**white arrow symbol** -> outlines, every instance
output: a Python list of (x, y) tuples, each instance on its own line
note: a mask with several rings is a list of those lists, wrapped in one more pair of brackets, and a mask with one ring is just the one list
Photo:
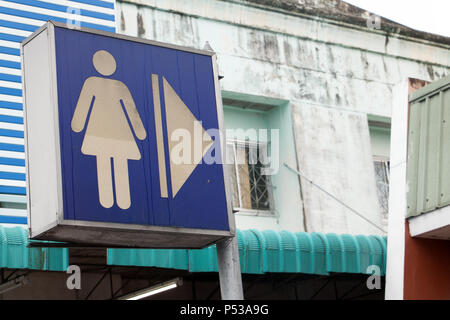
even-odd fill
[[(172, 189), (172, 197), (175, 197), (178, 192), (190, 176), (194, 170), (213, 143), (211, 136), (206, 131), (172, 87), (167, 80), (163, 76), (163, 83), (167, 131), (169, 149), (170, 169), (170, 174)], [(156, 128), (157, 142), (161, 197), (168, 198), (166, 174), (164, 146), (161, 112), (161, 104), (160, 104), (158, 75), (152, 74), (152, 87), (153, 91), (155, 123)], [(180, 144), (172, 139), (174, 132), (181, 129), (186, 130), (189, 134), (190, 140), (188, 144), (189, 147), (194, 146), (194, 152), (188, 153), (194, 155), (192, 160), (187, 163), (174, 160), (173, 155)]]

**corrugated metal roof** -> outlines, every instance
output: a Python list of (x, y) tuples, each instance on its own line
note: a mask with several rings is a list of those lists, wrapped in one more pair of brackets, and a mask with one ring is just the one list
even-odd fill
[[(301, 273), (326, 275), (331, 272), (348, 273), (359, 273), (366, 274), (368, 266), (375, 265), (380, 268), (381, 275), (385, 275), (386, 255), (386, 237), (358, 235), (341, 235), (331, 234), (279, 231), (237, 230), (241, 269), (242, 273), (259, 274), (270, 272)], [(165, 249), (108, 249), (108, 265), (155, 267), (180, 269), (192, 272), (218, 272), (215, 245), (207, 248), (199, 250)]]
[(28, 232), (26, 228), (20, 227), (6, 227), (0, 226), (0, 268), (21, 269), (29, 269), (53, 271), (66, 271), (68, 267), (68, 248), (28, 248)]

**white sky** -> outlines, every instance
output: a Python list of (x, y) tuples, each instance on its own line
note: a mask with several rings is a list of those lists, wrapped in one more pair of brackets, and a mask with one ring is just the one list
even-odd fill
[(363, 9), (384, 17), (417, 30), (433, 33), (450, 37), (450, 0), (343, 0), (346, 2), (357, 6)]

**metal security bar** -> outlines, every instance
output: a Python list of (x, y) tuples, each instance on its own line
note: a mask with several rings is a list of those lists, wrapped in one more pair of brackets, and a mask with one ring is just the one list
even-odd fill
[(234, 209), (241, 212), (256, 213), (262, 212), (269, 213), (273, 212), (272, 189), (272, 185), (270, 176), (261, 174), (265, 166), (261, 160), (267, 156), (267, 143), (261, 142), (256, 143), (254, 142), (227, 141), (227, 158), (232, 160), (230, 175), (231, 184), (232, 188), (233, 204)]
[(374, 162), (373, 160), (374, 165), (376, 182), (377, 186), (377, 191), (381, 212), (382, 221), (384, 226), (387, 226), (388, 214), (389, 208), (388, 204), (389, 196), (389, 167), (390, 163), (388, 158), (378, 157), (374, 157)]

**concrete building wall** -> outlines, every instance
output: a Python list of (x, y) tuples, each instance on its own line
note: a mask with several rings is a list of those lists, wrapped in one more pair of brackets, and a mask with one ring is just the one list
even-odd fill
[[(368, 115), (390, 117), (392, 109), (393, 86), (404, 78), (411, 77), (431, 81), (447, 75), (450, 62), (450, 53), (448, 46), (405, 36), (389, 35), (385, 32), (282, 10), (237, 0), (199, 0), (194, 3), (187, 0), (126, 0), (117, 2), (118, 31), (129, 35), (200, 48), (208, 41), (218, 56), (222, 90), (288, 100), (291, 110), (299, 171), (311, 181), (300, 178), (303, 197), (303, 210), (289, 214), (306, 221), (306, 231), (345, 233), (378, 234), (383, 232), (372, 224), (381, 225), (373, 171), (371, 143), (367, 119)], [(252, 222), (237, 216), (237, 228), (253, 228)], [(279, 221), (274, 221), (274, 229), (280, 229)], [(303, 231), (303, 224), (298, 224), (298, 231)], [(301, 199), (300, 193), (291, 195)], [(358, 214), (373, 222), (369, 223)]]
[[(294, 232), (305, 230), (302, 215), (303, 209), (301, 200), (299, 196), (301, 192), (299, 182), (299, 178), (296, 173), (286, 167), (297, 168), (296, 161), (297, 163), (294, 141), (290, 106), (284, 101), (271, 101), (273, 108), (268, 111), (258, 111), (234, 107), (229, 107), (224, 105), (225, 128), (245, 131), (255, 129), (277, 130), (279, 139), (278, 148), (273, 145), (274, 149), (280, 150), (277, 159), (272, 160), (280, 165), (274, 167), (276, 172), (269, 177), (271, 186), (270, 190), (273, 202), (271, 213), (262, 212), (257, 214), (249, 212), (241, 211), (237, 212), (238, 227), (243, 228), (253, 228), (261, 230), (286, 230)], [(272, 137), (272, 132), (268, 132), (267, 137), (263, 135), (259, 135), (258, 140), (263, 143), (266, 139), (269, 144)], [(250, 96), (241, 97), (245, 101), (252, 101)], [(244, 141), (246, 136), (237, 139)]]

